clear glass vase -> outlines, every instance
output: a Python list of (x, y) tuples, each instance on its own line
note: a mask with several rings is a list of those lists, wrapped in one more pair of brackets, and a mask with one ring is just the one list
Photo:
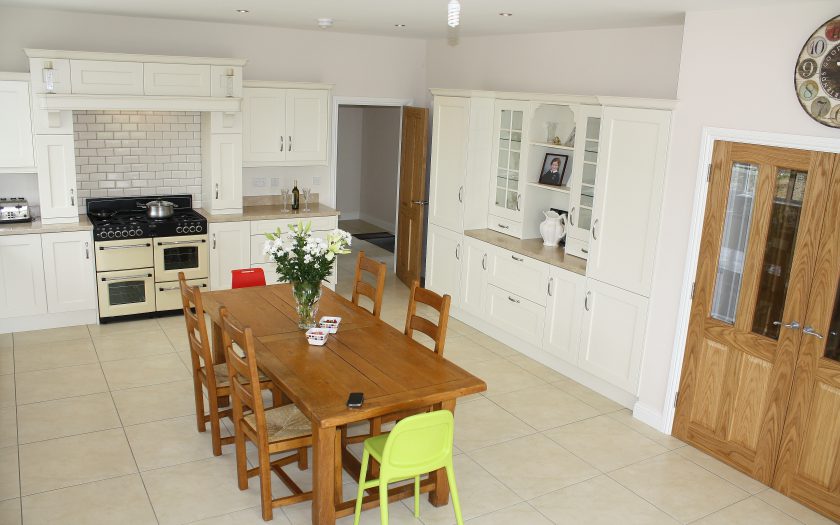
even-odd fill
[(321, 296), (321, 282), (292, 282), (294, 296), (296, 304), (296, 310), (299, 318), (298, 325), (301, 329), (307, 330), (316, 326), (317, 322), (316, 316), (318, 308), (318, 302)]

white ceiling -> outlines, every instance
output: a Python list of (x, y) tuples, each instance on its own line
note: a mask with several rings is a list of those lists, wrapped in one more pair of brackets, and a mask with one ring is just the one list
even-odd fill
[[(227, 22), (316, 30), (316, 18), (329, 17), (335, 19), (335, 26), (329, 31), (431, 38), (453, 36), (446, 24), (446, 0), (0, 0), (0, 5), (51, 8), (74, 11), (178, 19)], [(456, 31), (462, 36), (508, 33), (528, 33), (570, 30), (681, 24), (685, 12), (695, 10), (728, 9), (800, 2), (802, 0), (461, 0), (462, 8), (461, 27)], [(235, 9), (249, 9), (249, 14), (237, 14)], [(500, 11), (513, 13), (512, 17), (499, 16)], [(394, 24), (406, 24), (406, 28), (396, 28)]]

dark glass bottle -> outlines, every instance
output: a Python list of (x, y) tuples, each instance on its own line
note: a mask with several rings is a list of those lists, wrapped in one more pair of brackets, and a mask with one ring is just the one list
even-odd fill
[(298, 210), (300, 203), (300, 194), (299, 190), (297, 186), (297, 180), (294, 181), (294, 186), (292, 190), (293, 201), (292, 204), (292, 210)]

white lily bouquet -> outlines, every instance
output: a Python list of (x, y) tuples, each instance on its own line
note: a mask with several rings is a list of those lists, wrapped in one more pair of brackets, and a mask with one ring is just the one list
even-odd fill
[(277, 264), (276, 271), (280, 281), (287, 281), (292, 284), (299, 317), (299, 327), (304, 329), (313, 328), (316, 324), (315, 316), (321, 293), (320, 285), (332, 272), (337, 255), (350, 253), (351, 235), (343, 230), (336, 229), (327, 234), (326, 240), (312, 235), (311, 230), (311, 223), (300, 223), (289, 227), (289, 231), (284, 233), (279, 229), (274, 233), (266, 234), (267, 240), (264, 246), (264, 253), (269, 254)]

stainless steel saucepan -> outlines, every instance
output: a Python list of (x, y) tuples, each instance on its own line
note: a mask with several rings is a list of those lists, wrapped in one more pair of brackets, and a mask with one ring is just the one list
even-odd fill
[(162, 200), (155, 200), (147, 202), (145, 205), (140, 204), (139, 206), (146, 208), (147, 217), (154, 219), (165, 219), (170, 217), (174, 214), (174, 210), (177, 206), (173, 202)]

